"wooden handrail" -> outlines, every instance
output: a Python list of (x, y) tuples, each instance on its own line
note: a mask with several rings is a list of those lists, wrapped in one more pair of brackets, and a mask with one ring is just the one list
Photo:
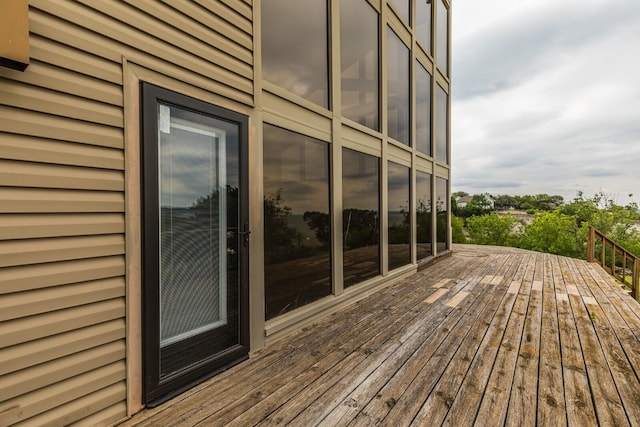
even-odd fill
[[(595, 262), (602, 266), (605, 270), (625, 285), (631, 289), (631, 294), (633, 298), (640, 302), (639, 282), (640, 274), (640, 259), (608, 238), (601, 232), (590, 226), (589, 229), (587, 243), (587, 261), (591, 262)], [(596, 254), (596, 249), (597, 243), (600, 243), (599, 254)]]

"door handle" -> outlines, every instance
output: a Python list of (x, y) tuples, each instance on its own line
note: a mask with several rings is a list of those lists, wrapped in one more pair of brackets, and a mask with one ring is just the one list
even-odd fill
[(248, 228), (248, 224), (245, 224), (245, 228), (244, 226), (245, 231), (238, 231), (238, 234), (243, 237), (244, 244), (246, 247), (249, 243), (249, 239), (251, 232)]

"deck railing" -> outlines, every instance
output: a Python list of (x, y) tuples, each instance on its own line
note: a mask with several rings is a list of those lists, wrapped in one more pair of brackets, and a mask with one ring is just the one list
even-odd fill
[(630, 289), (630, 292), (634, 299), (640, 301), (639, 283), (640, 273), (640, 259), (608, 238), (601, 232), (590, 226), (588, 235), (587, 246), (587, 261), (598, 263), (610, 274), (623, 283), (626, 288)]

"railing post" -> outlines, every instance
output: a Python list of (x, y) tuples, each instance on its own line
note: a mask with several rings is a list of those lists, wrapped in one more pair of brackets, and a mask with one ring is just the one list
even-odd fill
[(636, 301), (640, 302), (638, 291), (638, 287), (640, 280), (640, 260), (637, 258), (633, 258), (633, 274), (631, 277), (631, 293)]
[(588, 229), (587, 250), (586, 259), (589, 263), (594, 261), (595, 241), (595, 231), (594, 227), (590, 225)]

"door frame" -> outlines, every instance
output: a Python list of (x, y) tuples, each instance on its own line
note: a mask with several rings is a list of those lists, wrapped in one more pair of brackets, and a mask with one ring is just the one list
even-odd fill
[(249, 250), (248, 240), (239, 238), (238, 271), (238, 342), (232, 346), (201, 361), (193, 364), (165, 378), (160, 378), (159, 335), (158, 309), (159, 297), (158, 292), (154, 285), (157, 281), (156, 263), (145, 263), (144, 259), (151, 253), (157, 253), (157, 248), (148, 248), (147, 231), (158, 230), (158, 207), (145, 202), (146, 195), (155, 188), (158, 175), (157, 154), (157, 137), (158, 133), (157, 104), (161, 102), (239, 125), (239, 209), (238, 228), (248, 233), (249, 215), (248, 156), (249, 118), (243, 114), (176, 92), (145, 82), (140, 82), (139, 87), (141, 112), (140, 133), (141, 201), (142, 257), (142, 398), (148, 407), (154, 406), (248, 358), (249, 346)]

